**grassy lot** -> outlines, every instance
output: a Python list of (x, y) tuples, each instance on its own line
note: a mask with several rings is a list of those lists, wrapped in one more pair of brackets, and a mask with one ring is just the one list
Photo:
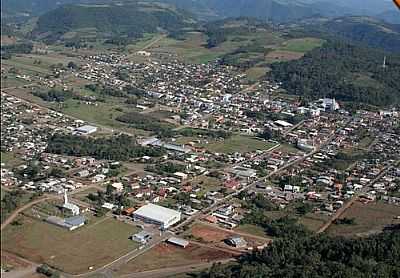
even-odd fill
[(211, 177), (205, 176), (199, 176), (192, 180), (191, 179), (191, 184), (195, 186), (198, 185), (204, 189), (208, 191), (214, 191), (220, 189), (222, 183), (219, 179)]
[(300, 218), (298, 222), (303, 225), (311, 231), (316, 231), (326, 222), (330, 219), (330, 217), (326, 215), (310, 213), (307, 214)]
[(285, 153), (299, 153), (302, 151), (298, 149), (293, 145), (289, 144), (284, 144), (286, 143), (282, 144), (281, 145), (278, 149), (280, 151), (281, 151)]
[(97, 188), (87, 188), (86, 190), (78, 192), (78, 193), (73, 194), (73, 198), (80, 200), (84, 202), (89, 202), (88, 198), (86, 197), (91, 193), (96, 194), (98, 190)]
[(129, 53), (135, 53), (135, 52), (143, 49), (147, 47), (146, 46), (150, 45), (160, 39), (163, 35), (159, 34), (152, 34), (146, 33), (148, 34), (144, 34), (143, 38), (141, 38), (135, 41), (127, 46), (126, 49)]
[(17, 87), (22, 86), (29, 83), (27, 81), (20, 78), (18, 78), (10, 74), (7, 74), (7, 78), (4, 78), (2, 75), (1, 82), (1, 88)]
[(135, 272), (139, 272), (149, 270), (160, 269), (168, 267), (180, 266), (198, 263), (231, 257), (228, 253), (210, 248), (202, 247), (192, 244), (185, 248), (178, 247), (165, 243), (161, 243), (135, 259), (124, 265), (118, 270), (117, 275), (121, 275)]
[[(100, 103), (96, 106), (92, 105), (88, 105), (83, 103), (79, 103), (79, 101), (70, 99), (66, 101), (64, 107), (59, 111), (61, 112), (88, 122), (109, 127), (109, 128), (134, 133), (138, 135), (144, 135), (149, 134), (142, 130), (131, 128), (115, 119), (124, 113), (118, 110), (123, 107), (120, 104), (107, 102), (108, 103)], [(57, 104), (52, 104), (53, 108), (57, 108)]]
[(50, 74), (50, 70), (40, 65), (33, 64), (34, 60), (29, 59), (25, 57), (14, 57), (11, 59), (6, 60), (2, 60), (2, 64), (9, 66), (14, 67), (22, 71), (25, 71), (30, 73), (31, 74), (38, 74), (43, 75)]
[(215, 60), (215, 59), (224, 55), (232, 51), (238, 47), (243, 43), (241, 42), (235, 42), (228, 40), (220, 45), (211, 49), (206, 48), (205, 45), (208, 37), (204, 34), (199, 32), (190, 32), (184, 40), (175, 40), (175, 39), (166, 37), (159, 41), (153, 45), (148, 49), (156, 53), (166, 53), (175, 54), (181, 59), (187, 62), (196, 63), (204, 63)]
[(258, 80), (265, 75), (267, 71), (266, 67), (256, 67), (258, 66), (250, 68), (244, 73), (248, 76), (246, 77), (249, 81), (254, 82)]
[(90, 105), (83, 103), (81, 103), (77, 100), (69, 99), (62, 104), (51, 102), (46, 102), (30, 93), (30, 90), (18, 88), (6, 91), (11, 94), (34, 103), (53, 109), (70, 116), (95, 124), (108, 127), (108, 128), (132, 133), (138, 135), (148, 135), (147, 131), (132, 128), (127, 125), (116, 120), (117, 117), (123, 114), (119, 109), (127, 109), (127, 107), (119, 101), (115, 100), (115, 98), (107, 98), (107, 103), (98, 103), (98, 106)]
[(367, 204), (365, 205), (359, 202), (355, 202), (350, 208), (345, 211), (341, 218), (354, 218), (356, 223), (352, 225), (348, 225), (340, 224), (341, 225), (334, 224), (329, 227), (327, 231), (329, 235), (350, 236), (359, 236), (366, 235), (373, 233), (380, 232), (387, 225), (398, 223), (400, 223), (400, 221), (394, 218), (400, 215), (400, 207), (398, 206), (388, 204), (381, 202)]
[(322, 45), (324, 41), (320, 39), (314, 38), (301, 38), (297, 39), (292, 39), (287, 41), (283, 43), (279, 50), (295, 52), (305, 53), (313, 49)]
[(98, 268), (108, 263), (134, 249), (139, 245), (128, 239), (130, 235), (138, 231), (137, 228), (110, 218), (106, 219), (102, 222), (98, 222), (94, 224), (86, 226), (72, 232), (50, 224), (23, 216), (20, 217), (24, 224), (17, 226), (9, 226), (3, 231), (1, 241), (2, 249), (39, 263), (46, 263), (65, 272), (72, 273), (79, 273), (88, 271), (88, 267), (92, 266)]
[(235, 230), (236, 231), (246, 233), (257, 236), (264, 237), (267, 235), (262, 227), (250, 224), (241, 224), (243, 225), (239, 225)]
[(243, 153), (250, 152), (258, 150), (266, 150), (274, 146), (274, 144), (260, 140), (256, 138), (245, 136), (235, 135), (230, 138), (219, 142), (211, 143), (205, 146), (210, 152), (219, 153), (227, 153), (238, 152)]
[(4, 162), (5, 167), (12, 168), (16, 166), (17, 166), (22, 163), (22, 159), (21, 161), (14, 153), (10, 152), (1, 152), (0, 155), (2, 165)]

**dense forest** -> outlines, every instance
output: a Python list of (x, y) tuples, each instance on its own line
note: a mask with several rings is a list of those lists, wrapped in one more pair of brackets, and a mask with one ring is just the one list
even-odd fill
[(47, 152), (51, 153), (75, 156), (90, 156), (99, 159), (103, 159), (123, 161), (144, 156), (160, 156), (164, 154), (163, 149), (144, 147), (137, 144), (135, 139), (126, 135), (122, 135), (106, 138), (98, 138), (82, 137), (70, 135), (55, 135), (49, 139), (48, 143)]
[(261, 277), (297, 278), (302, 277), (362, 278), (367, 277), (400, 277), (400, 231), (390, 231), (367, 238), (350, 239), (342, 238), (334, 238), (323, 235), (286, 237), (275, 240), (266, 248), (261, 251), (256, 251), (251, 254), (242, 256), (237, 264), (226, 265), (216, 264), (208, 271), (196, 276), (200, 278)]
[[(383, 52), (376, 50), (357, 46), (342, 42), (335, 42), (331, 41), (324, 44), (323, 47), (315, 49), (308, 53), (302, 59), (287, 62), (275, 63), (271, 65), (272, 70), (269, 75), (273, 80), (282, 82), (284, 87), (289, 93), (313, 98), (330, 97), (343, 101), (363, 103), (380, 106), (392, 105), (400, 103), (400, 60), (400, 56)], [(386, 68), (383, 67), (383, 60), (386, 55)]]

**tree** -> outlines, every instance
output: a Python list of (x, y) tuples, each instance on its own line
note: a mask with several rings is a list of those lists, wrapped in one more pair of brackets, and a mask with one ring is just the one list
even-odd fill
[(68, 68), (71, 69), (77, 69), (78, 68), (77, 64), (72, 61), (70, 61), (67, 65)]
[(110, 196), (111, 195), (112, 195), (114, 191), (114, 187), (110, 184), (108, 184), (106, 188), (106, 195)]

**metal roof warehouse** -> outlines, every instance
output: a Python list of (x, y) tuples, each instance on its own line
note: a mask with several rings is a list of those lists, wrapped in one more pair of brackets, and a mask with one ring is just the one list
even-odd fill
[(160, 206), (152, 204), (148, 204), (143, 206), (134, 212), (133, 216), (135, 220), (141, 220), (145, 222), (154, 224), (159, 225), (161, 229), (168, 229), (172, 225), (180, 221), (181, 217), (181, 212)]

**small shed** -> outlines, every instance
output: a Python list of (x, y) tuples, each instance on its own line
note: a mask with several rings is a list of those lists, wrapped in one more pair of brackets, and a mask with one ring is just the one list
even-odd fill
[(172, 237), (168, 239), (167, 238), (167, 242), (174, 245), (184, 248), (185, 248), (189, 245), (189, 241), (188, 241), (180, 238)]

